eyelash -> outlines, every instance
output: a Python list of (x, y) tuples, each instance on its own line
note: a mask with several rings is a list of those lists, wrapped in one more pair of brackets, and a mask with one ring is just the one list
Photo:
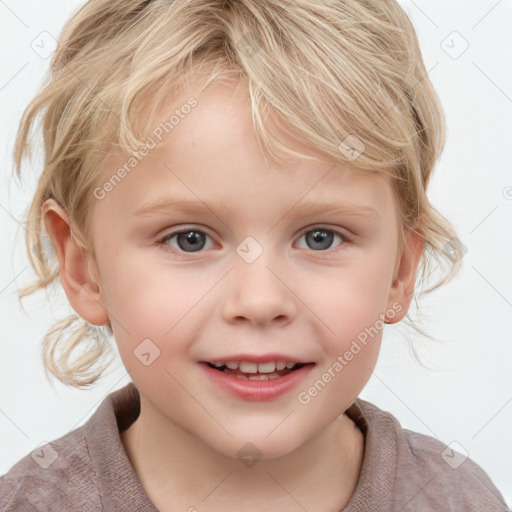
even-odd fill
[[(158, 246), (163, 249), (174, 254), (179, 258), (186, 258), (190, 255), (203, 252), (202, 250), (191, 252), (187, 252), (175, 249), (165, 243), (181, 233), (195, 232), (203, 234), (210, 238), (211, 238), (205, 231), (193, 228), (187, 228), (185, 229), (177, 230), (167, 234), (162, 238), (157, 241)], [(338, 245), (338, 249), (334, 249), (316, 250), (310, 249), (310, 251), (317, 253), (326, 253), (341, 250), (346, 244), (351, 242), (351, 238), (343, 233), (340, 232), (333, 229), (320, 226), (312, 226), (302, 231), (299, 237), (299, 239), (308, 233), (317, 230), (331, 232), (335, 235), (339, 236), (343, 241)]]

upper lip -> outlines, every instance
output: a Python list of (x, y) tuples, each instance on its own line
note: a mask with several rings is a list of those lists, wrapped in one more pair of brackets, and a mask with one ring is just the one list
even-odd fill
[(311, 363), (314, 361), (307, 360), (296, 356), (277, 353), (273, 353), (271, 354), (244, 354), (224, 356), (216, 357), (201, 361), (209, 363), (221, 362), (244, 361), (256, 363), (262, 363), (274, 361), (278, 361), (293, 362), (303, 364)]

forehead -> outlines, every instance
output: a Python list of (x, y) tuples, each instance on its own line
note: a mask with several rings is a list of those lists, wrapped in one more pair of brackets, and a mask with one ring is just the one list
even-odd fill
[[(126, 165), (130, 157), (119, 150), (110, 151), (103, 163), (104, 170), (100, 186), (114, 181), (103, 203), (114, 202), (117, 209), (129, 214), (140, 208), (142, 204), (165, 197), (185, 199), (212, 198), (225, 204), (232, 203), (255, 208), (280, 200), (287, 206), (304, 198), (310, 201), (355, 201), (359, 195), (379, 211), (389, 207), (389, 194), (383, 188), (389, 188), (389, 178), (374, 172), (363, 172), (345, 164), (333, 162), (318, 152), (309, 150), (306, 154), (317, 159), (316, 161), (298, 157), (280, 165), (259, 145), (254, 129), (249, 92), (241, 83), (235, 80), (227, 82), (214, 82), (203, 92), (201, 84), (187, 86), (169, 97), (169, 101), (153, 123), (154, 128), (148, 132), (148, 140), (153, 139), (153, 147), (131, 168)], [(304, 146), (290, 129), (276, 126), (284, 143), (299, 153), (304, 153)], [(125, 168), (122, 179), (109, 180)]]

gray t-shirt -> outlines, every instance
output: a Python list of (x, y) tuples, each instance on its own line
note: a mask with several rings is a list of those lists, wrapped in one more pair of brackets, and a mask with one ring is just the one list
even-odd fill
[[(94, 511), (119, 512), (123, 511), (157, 512), (142, 486), (121, 442), (120, 432), (128, 428), (138, 416), (140, 410), (139, 393), (134, 384), (130, 383), (122, 388), (109, 394), (85, 424), (26, 455), (0, 478), (0, 511), (5, 512), (89, 512)], [(357, 399), (347, 411), (366, 437), (363, 465), (356, 489), (349, 503), (342, 512), (430, 511), (501, 512), (509, 510), (502, 495), (482, 469), (468, 457), (460, 464), (462, 456), (434, 438), (404, 429), (392, 415), (361, 399)]]

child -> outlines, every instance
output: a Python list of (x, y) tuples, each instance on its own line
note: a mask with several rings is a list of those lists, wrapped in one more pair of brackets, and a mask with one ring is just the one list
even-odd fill
[[(438, 260), (448, 264), (445, 276), (431, 290), (452, 278), (459, 266), (461, 248), (451, 224), (430, 205), (426, 191), (445, 139), (442, 111), (423, 64), (413, 26), (395, 1), (155, 0), (91, 0), (66, 24), (51, 63), (50, 82), (28, 107), (22, 119), (15, 154), (17, 169), (29, 148), (28, 132), (41, 112), (46, 161), (27, 220), (27, 246), (39, 279), (24, 295), (60, 280), (75, 314), (57, 324), (43, 340), (45, 368), (63, 383), (85, 388), (101, 377), (112, 334), (132, 383), (108, 395), (85, 424), (27, 455), (1, 477), (1, 510), (104, 511), (399, 511), (506, 511), (503, 497), (480, 466), (433, 438), (404, 429), (392, 415), (357, 397), (370, 377), (378, 356), (384, 325), (402, 321), (413, 298), (418, 270), (425, 277)], [(70, 355), (75, 348), (82, 351), (72, 364)], [(96, 343), (87, 350), (81, 348), (87, 339)]]

